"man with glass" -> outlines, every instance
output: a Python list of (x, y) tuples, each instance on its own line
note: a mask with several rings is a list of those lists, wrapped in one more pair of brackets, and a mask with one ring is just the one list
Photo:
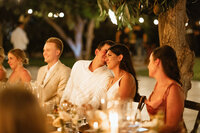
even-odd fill
[(100, 100), (106, 95), (106, 90), (109, 79), (113, 76), (110, 70), (107, 69), (105, 60), (107, 51), (110, 47), (111, 46), (115, 44), (115, 42), (108, 40), (100, 43), (95, 51), (95, 57), (92, 61), (88, 60), (82, 60), (78, 61), (73, 65), (70, 77), (68, 82), (66, 86), (61, 100), (61, 104), (65, 101), (71, 102), (71, 103), (80, 107), (80, 106), (85, 105), (90, 105), (94, 108), (99, 108), (100, 104)]

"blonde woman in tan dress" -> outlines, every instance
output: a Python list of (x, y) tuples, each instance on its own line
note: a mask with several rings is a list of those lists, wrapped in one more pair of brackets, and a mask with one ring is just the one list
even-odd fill
[(25, 68), (24, 68), (23, 64), (28, 64), (28, 58), (26, 56), (25, 52), (23, 50), (19, 49), (13, 49), (8, 52), (8, 63), (10, 67), (12, 70), (12, 72), (8, 79), (8, 83), (10, 84), (23, 83), (29, 83), (31, 80), (31, 76), (29, 71)]

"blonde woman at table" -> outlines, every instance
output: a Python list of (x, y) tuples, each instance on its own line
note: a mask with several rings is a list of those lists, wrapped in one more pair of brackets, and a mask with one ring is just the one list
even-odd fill
[(4, 60), (5, 56), (4, 54), (4, 50), (1, 46), (0, 48), (0, 82), (5, 82), (7, 80), (6, 75), (6, 71), (2, 64)]
[(185, 129), (183, 121), (184, 99), (185, 99), (184, 92), (181, 86), (180, 77), (180, 72), (178, 67), (176, 54), (173, 48), (169, 47), (171, 46), (164, 45), (164, 46), (158, 48), (154, 50), (150, 56), (150, 61), (148, 66), (149, 72), (149, 76), (155, 78), (156, 80), (156, 84), (154, 88), (154, 90), (147, 101), (145, 101), (150, 118), (152, 118), (156, 115), (160, 114), (160, 111), (164, 116), (164, 125), (160, 127), (159, 128), (159, 132), (174, 133), (185, 132)]
[(28, 64), (28, 58), (26, 56), (25, 52), (23, 50), (19, 49), (13, 49), (8, 52), (8, 63), (10, 67), (12, 70), (12, 72), (8, 79), (8, 83), (11, 84), (25, 83), (29, 83), (31, 81), (31, 77), (30, 72), (26, 69), (24, 68), (23, 64)]
[(15, 86), (7, 86), (2, 90), (1, 87), (0, 88), (1, 89), (0, 96), (0, 133), (47, 133), (47, 130), (45, 116), (42, 111), (36, 98), (31, 92), (22, 86), (17, 85)]
[(124, 45), (120, 44), (116, 44), (108, 49), (107, 55), (106, 58), (106, 62), (108, 69), (112, 70), (114, 74), (114, 77), (110, 79), (110, 81), (108, 85), (107, 95), (107, 99), (108, 101), (113, 100), (119, 98), (122, 100), (124, 100), (133, 99), (135, 96), (138, 89), (138, 82), (137, 80), (135, 71), (133, 67), (131, 57), (128, 48)]

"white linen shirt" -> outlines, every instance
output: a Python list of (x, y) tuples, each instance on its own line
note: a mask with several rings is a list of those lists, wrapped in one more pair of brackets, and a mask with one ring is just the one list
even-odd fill
[(89, 65), (90, 65), (92, 61), (90, 61), (80, 60), (75, 63), (72, 69), (71, 74), (63, 94), (61, 101), (61, 104), (65, 99), (73, 104), (80, 106), (84, 104), (88, 104), (92, 105), (93, 108), (98, 108), (100, 105), (100, 101), (105, 95), (106, 97), (106, 91), (107, 85), (109, 81), (110, 77), (112, 77), (113, 76), (111, 72), (106, 66), (102, 66), (102, 67), (95, 69), (92, 73), (89, 69)]
[(18, 48), (22, 50), (26, 50), (27, 49), (27, 45), (29, 42), (28, 38), (25, 31), (21, 28), (19, 27), (17, 27), (11, 34), (11, 43), (13, 44), (14, 48)]

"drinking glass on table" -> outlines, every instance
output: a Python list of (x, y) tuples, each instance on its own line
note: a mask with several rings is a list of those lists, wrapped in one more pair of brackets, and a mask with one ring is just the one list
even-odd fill
[(56, 111), (58, 106), (57, 106), (55, 102), (51, 101), (43, 103), (43, 108), (45, 112), (45, 113), (50, 114), (55, 114), (56, 112), (54, 111)]
[(121, 133), (126, 133), (132, 131), (134, 122), (134, 115), (135, 111), (134, 108), (136, 108), (133, 103), (133, 101), (131, 98), (130, 100), (122, 101), (120, 111), (120, 115), (121, 117), (119, 121), (119, 129)]
[(36, 82), (38, 81), (32, 81), (30, 82), (31, 88), (32, 93), (36, 96), (40, 104), (43, 105), (42, 102), (42, 88), (41, 90), (42, 87)]

